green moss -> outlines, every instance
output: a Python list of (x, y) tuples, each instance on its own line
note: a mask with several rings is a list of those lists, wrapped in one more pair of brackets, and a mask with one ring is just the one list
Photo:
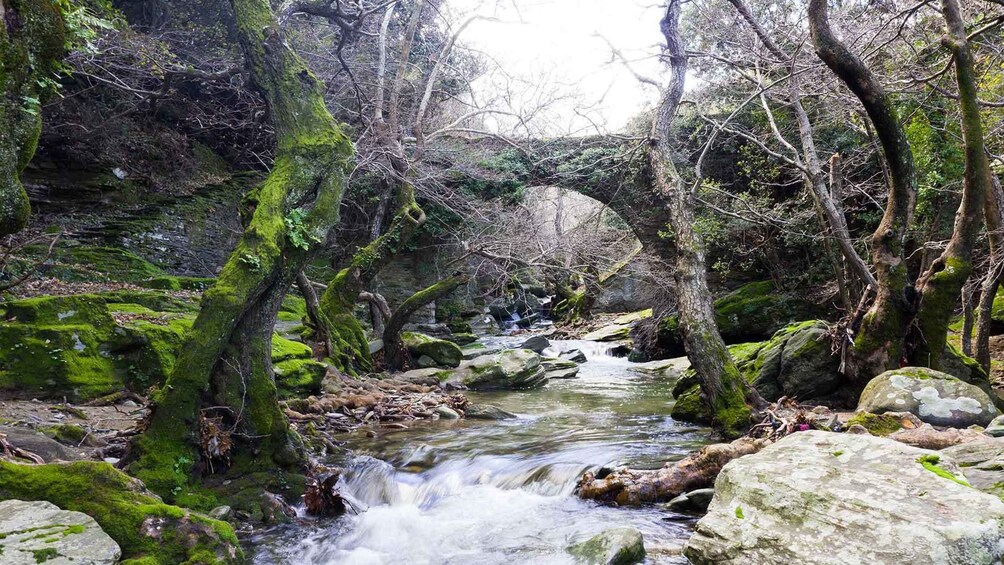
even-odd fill
[(427, 335), (415, 332), (401, 332), (401, 340), (404, 345), (415, 358), (425, 355), (433, 359), (440, 366), (457, 367), (462, 360), (463, 352), (458, 345), (450, 341), (434, 338)]
[(280, 397), (285, 398), (296, 396), (302, 396), (320, 393), (323, 379), (327, 371), (327, 365), (310, 359), (292, 359), (275, 363), (273, 367), (276, 384)]
[(734, 513), (736, 518), (742, 520), (740, 519), (744, 519), (744, 515), (743, 511), (741, 507), (737, 506)]
[(52, 438), (62, 443), (73, 445), (78, 445), (82, 443), (87, 435), (87, 433), (82, 427), (72, 424), (62, 424), (58, 425), (40, 428), (39, 431)]
[(312, 351), (310, 347), (302, 343), (287, 339), (278, 335), (273, 335), (271, 345), (271, 356), (273, 363), (277, 363), (295, 359), (310, 359), (312, 355)]
[(971, 487), (968, 481), (963, 478), (961, 478), (938, 466), (940, 460), (940, 456), (933, 454), (927, 454), (918, 458), (917, 462), (921, 464), (925, 469), (943, 478), (945, 478), (963, 486)]
[(701, 398), (700, 387), (696, 383), (677, 397), (671, 413), (672, 418), (679, 421), (689, 422), (708, 425), (712, 422), (711, 414)]
[(886, 414), (879, 415), (866, 412), (858, 412), (846, 422), (845, 426), (848, 427), (855, 425), (860, 425), (867, 429), (872, 435), (885, 437), (901, 429), (902, 425), (900, 419), (894, 416)]
[(141, 484), (105, 463), (79, 462), (70, 464), (22, 465), (0, 461), (0, 499), (15, 498), (23, 500), (45, 500), (64, 509), (82, 512), (94, 518), (104, 531), (118, 543), (122, 550), (124, 559), (146, 559), (147, 564), (170, 565), (187, 562), (197, 555), (208, 559), (203, 563), (236, 563), (243, 558), (237, 539), (229, 525), (161, 502), (143, 490)]
[(52, 559), (54, 559), (60, 556), (59, 552), (54, 548), (42, 548), (44, 549), (32, 550), (33, 557), (36, 563), (43, 563)]

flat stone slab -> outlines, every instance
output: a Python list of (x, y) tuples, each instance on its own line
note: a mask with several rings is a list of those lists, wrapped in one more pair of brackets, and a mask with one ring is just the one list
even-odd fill
[[(36, 501), (5, 500), (0, 502), (0, 563), (7, 565), (35, 565), (39, 563), (50, 565), (113, 565), (119, 561), (121, 550), (115, 541), (107, 535), (91, 517), (79, 512), (63, 510), (48, 502)], [(88, 496), (87, 492), (79, 496)]]

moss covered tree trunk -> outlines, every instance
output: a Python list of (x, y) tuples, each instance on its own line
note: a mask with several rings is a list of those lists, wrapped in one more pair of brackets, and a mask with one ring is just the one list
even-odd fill
[(884, 215), (872, 237), (872, 263), (876, 270), (877, 287), (875, 300), (863, 319), (856, 335), (848, 370), (852, 378), (868, 379), (888, 369), (898, 367), (907, 355), (904, 346), (908, 327), (914, 316), (915, 304), (909, 295), (912, 291), (903, 254), (905, 236), (913, 214), (917, 191), (915, 168), (909, 144), (889, 96), (867, 66), (834, 36), (829, 26), (826, 0), (811, 0), (808, 8), (810, 29), (817, 54), (860, 100), (873, 124), (884, 152), (889, 171), (890, 189)]
[(1001, 230), (1004, 225), (1004, 191), (997, 176), (992, 174), (990, 189), (985, 195), (984, 215), (991, 253), (991, 265), (982, 286), (982, 292), (977, 308), (976, 337), (975, 353), (977, 360), (989, 375), (991, 357), (989, 340), (992, 329), (992, 309), (1004, 272), (1004, 234)]
[(405, 180), (397, 189), (399, 202), (396, 214), (385, 232), (370, 243), (355, 253), (350, 264), (338, 272), (320, 298), (321, 323), (326, 326), (331, 345), (328, 355), (341, 370), (350, 373), (369, 370), (372, 366), (369, 351), (369, 345), (362, 327), (354, 315), (354, 308), (361, 292), (367, 290), (375, 276), (399, 254), (418, 228), (424, 224), (426, 216), (415, 200), (414, 187)]
[(65, 53), (66, 37), (62, 2), (51, 0), (0, 0), (0, 237), (18, 232), (26, 226), (30, 213), (30, 202), (19, 177), (35, 153), (41, 129), (41, 102), (53, 80), (58, 65)]
[(352, 155), (352, 146), (324, 105), (322, 84), (283, 40), (267, 0), (232, 0), (238, 35), (253, 82), (266, 99), (277, 133), (276, 157), (271, 171), (255, 196), (253, 212), (241, 238), (214, 285), (203, 296), (202, 305), (174, 369), (158, 396), (146, 430), (132, 444), (130, 471), (170, 501), (186, 491), (197, 474), (229, 469), (234, 475), (262, 471), (264, 477), (280, 478), (274, 469), (296, 469), (302, 458), (278, 402), (270, 358), (271, 336), (279, 304), (302, 267), (337, 221), (344, 181)]
[(953, 234), (945, 250), (917, 282), (920, 298), (914, 329), (918, 334), (911, 339), (909, 356), (911, 364), (940, 369), (942, 356), (946, 345), (948, 328), (960, 293), (972, 271), (972, 251), (977, 239), (987, 194), (992, 192), (990, 167), (986, 152), (977, 86), (978, 78), (958, 0), (942, 0), (942, 10), (947, 26), (947, 33), (943, 42), (951, 50), (958, 84), (965, 155), (964, 185), (960, 206), (956, 214)]
[[(327, 326), (331, 344), (328, 357), (342, 370), (351, 374), (371, 369), (372, 363), (364, 331), (353, 312), (360, 293), (368, 289), (375, 276), (399, 254), (426, 220), (425, 212), (417, 205), (410, 163), (401, 144), (400, 101), (412, 45), (421, 20), (424, 1), (419, 0), (413, 7), (401, 46), (398, 66), (390, 93), (387, 112), (384, 107), (384, 88), (388, 27), (394, 6), (389, 6), (379, 37), (378, 83), (376, 100), (375, 127), (378, 139), (388, 162), (390, 172), (387, 179), (396, 195), (397, 205), (395, 215), (384, 233), (355, 253), (349, 265), (338, 272), (320, 298), (321, 322)], [(419, 125), (423, 118), (421, 110), (415, 122)], [(381, 226), (374, 225), (374, 231), (378, 234)]]
[(683, 93), (687, 62), (679, 31), (679, 19), (682, 0), (670, 0), (666, 13), (661, 22), (661, 29), (667, 43), (662, 56), (671, 68), (671, 80), (663, 95), (653, 126), (651, 158), (654, 181), (658, 190), (666, 196), (669, 202), (670, 225), (676, 253), (674, 271), (681, 329), (687, 354), (699, 379), (703, 399), (713, 413), (713, 423), (726, 437), (735, 437), (745, 432), (751, 424), (752, 407), (762, 403), (762, 399), (740, 374), (721, 337), (715, 320), (711, 294), (707, 282), (703, 241), (694, 227), (695, 195), (686, 185), (673, 164), (670, 143), (671, 135), (670, 126)]
[(384, 348), (384, 362), (388, 368), (401, 369), (408, 363), (409, 356), (401, 338), (402, 329), (412, 315), (424, 306), (447, 295), (468, 281), (468, 275), (457, 273), (448, 278), (441, 280), (409, 297), (399, 306), (388, 320), (383, 334)]

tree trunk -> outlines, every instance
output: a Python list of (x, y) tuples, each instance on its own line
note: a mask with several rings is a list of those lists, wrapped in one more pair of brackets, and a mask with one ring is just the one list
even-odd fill
[(201, 308), (171, 375), (156, 399), (147, 430), (135, 439), (129, 459), (131, 472), (164, 498), (172, 500), (186, 490), (195, 473), (228, 470), (229, 477), (257, 471), (281, 483), (285, 471), (299, 472), (303, 459), (279, 405), (271, 366), (270, 343), (278, 306), (305, 263), (309, 261), (337, 220), (344, 182), (352, 156), (352, 145), (325, 107), (322, 84), (283, 40), (267, 0), (232, 0), (238, 36), (252, 80), (267, 102), (277, 133), (276, 157), (272, 169), (257, 194), (253, 213), (241, 238), (213, 286), (203, 296)]
[(384, 348), (384, 363), (388, 368), (401, 369), (407, 364), (409, 356), (403, 344), (400, 336), (402, 328), (411, 316), (422, 307), (450, 293), (459, 286), (467, 283), (469, 277), (465, 274), (457, 273), (430, 286), (414, 294), (403, 302), (388, 320), (383, 334)]
[(979, 233), (986, 194), (992, 191), (990, 166), (987, 158), (977, 88), (977, 74), (958, 0), (943, 0), (942, 6), (948, 34), (943, 42), (950, 48), (954, 62), (959, 93), (965, 154), (964, 186), (960, 206), (956, 214), (953, 234), (944, 252), (918, 281), (920, 299), (914, 328), (919, 333), (910, 340), (910, 360), (912, 364), (940, 369), (942, 356), (947, 342), (947, 332), (958, 298), (972, 271), (972, 251)]
[(360, 293), (367, 290), (374, 277), (402, 251), (414, 234), (426, 221), (425, 213), (416, 202), (415, 189), (411, 181), (411, 167), (401, 143), (400, 108), (401, 92), (409, 65), (409, 54), (420, 23), (425, 0), (419, 0), (413, 7), (401, 46), (401, 51), (386, 114), (390, 117), (384, 120), (384, 83), (386, 72), (386, 47), (389, 19), (395, 6), (389, 6), (379, 37), (380, 57), (377, 72), (378, 80), (375, 118), (377, 137), (389, 163), (388, 183), (392, 186), (397, 199), (397, 211), (386, 232), (358, 251), (353, 257), (351, 263), (332, 279), (320, 300), (322, 322), (326, 324), (333, 349), (329, 349), (328, 354), (333, 363), (342, 370), (351, 374), (372, 369), (372, 362), (365, 333), (353, 312)]
[(655, 187), (669, 200), (669, 214), (675, 252), (674, 276), (678, 301), (680, 325), (687, 354), (699, 378), (703, 398), (713, 415), (715, 425), (726, 437), (736, 437), (750, 428), (752, 411), (750, 404), (759, 407), (763, 400), (740, 374), (720, 335), (715, 321), (711, 295), (707, 282), (703, 241), (694, 226), (695, 195), (687, 187), (673, 164), (670, 143), (670, 127), (683, 92), (687, 62), (679, 31), (679, 19), (682, 0), (670, 0), (660, 25), (667, 44), (662, 57), (669, 64), (671, 71), (670, 83), (664, 92), (653, 126), (651, 158)]
[(30, 215), (30, 205), (27, 194), (20, 180), (20, 175), (35, 153), (41, 129), (41, 102), (49, 89), (43, 81), (51, 80), (65, 52), (65, 27), (62, 3), (54, 0), (21, 0), (15, 2), (0, 0), (0, 67), (0, 237), (17, 233), (26, 226)]
[(915, 168), (908, 141), (891, 101), (881, 85), (865, 64), (835, 37), (829, 27), (826, 0), (810, 0), (808, 11), (811, 35), (818, 55), (860, 100), (873, 124), (882, 146), (889, 169), (890, 187), (885, 213), (872, 238), (872, 261), (876, 271), (877, 288), (875, 301), (863, 320), (856, 336), (848, 375), (860, 381), (870, 378), (886, 370), (897, 367), (905, 358), (904, 344), (908, 327), (913, 318), (914, 305), (907, 293), (912, 293), (903, 256), (904, 239), (913, 214), (917, 190)]
[(984, 213), (991, 254), (991, 265), (984, 281), (977, 309), (976, 346), (976, 359), (989, 375), (991, 358), (989, 346), (989, 340), (992, 327), (992, 309), (1004, 272), (1004, 234), (1001, 230), (1004, 222), (1004, 191), (997, 176), (992, 174), (990, 190), (985, 194)]

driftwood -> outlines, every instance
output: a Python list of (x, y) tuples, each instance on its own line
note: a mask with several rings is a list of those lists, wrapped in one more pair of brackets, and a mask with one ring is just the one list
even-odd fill
[(625, 506), (637, 506), (642, 504), (667, 501), (681, 494), (697, 489), (711, 487), (723, 466), (733, 459), (758, 452), (772, 442), (767, 439), (756, 439), (744, 437), (729, 443), (708, 445), (680, 461), (666, 464), (663, 468), (656, 470), (641, 470), (619, 469), (604, 475), (585, 473), (576, 489), (579, 497), (604, 503)]

